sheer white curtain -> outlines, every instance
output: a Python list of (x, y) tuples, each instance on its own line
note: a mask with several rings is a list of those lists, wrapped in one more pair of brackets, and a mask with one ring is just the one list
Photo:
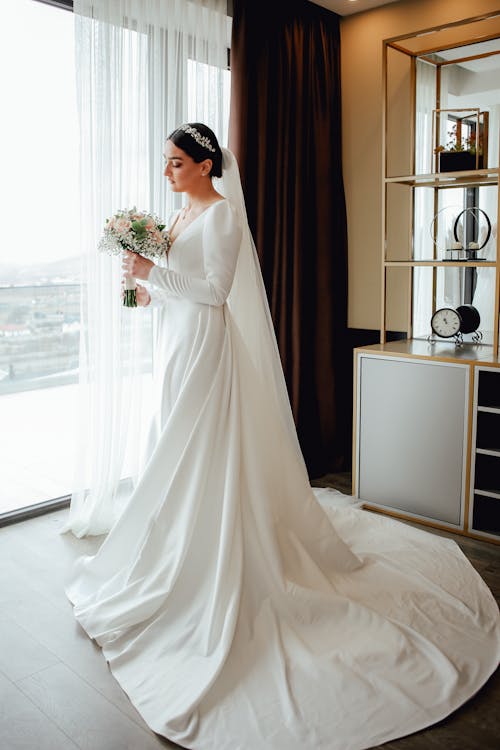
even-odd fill
[(147, 309), (123, 309), (120, 292), (121, 264), (119, 259), (98, 254), (96, 247), (106, 219), (118, 210), (134, 206), (154, 212), (166, 220), (180, 198), (168, 193), (163, 172), (163, 149), (166, 135), (181, 123), (191, 119), (207, 123), (224, 144), (227, 137), (228, 106), (227, 53), (229, 34), (226, 0), (74, 0), (78, 105), (80, 126), (81, 250), (83, 259), (82, 324), (80, 362), (80, 415), (77, 469), (68, 522), (62, 531), (71, 530), (76, 536), (105, 533), (112, 526), (124, 494), (131, 490), (122, 479), (135, 476), (140, 462), (151, 365), (151, 314)]

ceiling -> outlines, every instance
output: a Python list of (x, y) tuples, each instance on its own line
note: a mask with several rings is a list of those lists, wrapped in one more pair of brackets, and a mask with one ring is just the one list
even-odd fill
[[(472, 44), (449, 50), (441, 51), (437, 53), (437, 57), (447, 60), (451, 60), (479, 54), (494, 52), (500, 52), (500, 39), (494, 39), (485, 42)], [(461, 67), (478, 73), (500, 69), (500, 54), (490, 55), (492, 56), (462, 62), (458, 63)]]
[(397, 0), (309, 0), (312, 2), (336, 13), (342, 16), (346, 16), (365, 11), (384, 5), (399, 1)]

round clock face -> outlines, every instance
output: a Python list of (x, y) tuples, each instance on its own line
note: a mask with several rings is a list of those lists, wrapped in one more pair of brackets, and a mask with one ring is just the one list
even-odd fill
[(459, 314), (453, 308), (440, 308), (434, 313), (431, 320), (431, 327), (433, 332), (437, 335), (443, 338), (449, 338), (454, 336), (459, 333), (461, 325), (461, 319)]

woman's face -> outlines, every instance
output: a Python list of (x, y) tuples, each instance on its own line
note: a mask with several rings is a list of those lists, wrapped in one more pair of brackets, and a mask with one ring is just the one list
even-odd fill
[(175, 192), (190, 192), (192, 189), (196, 189), (202, 180), (206, 180), (212, 165), (210, 158), (199, 163), (195, 162), (192, 157), (178, 147), (168, 139), (164, 150), (165, 164), (164, 174), (169, 181), (171, 189)]

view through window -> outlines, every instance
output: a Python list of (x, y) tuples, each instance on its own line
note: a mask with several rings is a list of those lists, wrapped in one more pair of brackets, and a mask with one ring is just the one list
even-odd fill
[(73, 438), (79, 343), (78, 150), (78, 130), (75, 86), (73, 13), (31, 0), (3, 0), (0, 35), (0, 77), (4, 107), (0, 120), (2, 217), (0, 268), (0, 449), (2, 456), (2, 481), (0, 485), (0, 514), (69, 494), (73, 472)]
[[(0, 485), (0, 515), (71, 494), (75, 461), (80, 323), (80, 288), (78, 162), (79, 135), (75, 80), (74, 21), (73, 12), (32, 0), (3, 0), (0, 34), (0, 77), (4, 106), (0, 126), (2, 157), (0, 192), (3, 209), (0, 262), (0, 445), (2, 460), (2, 481)], [(193, 120), (203, 102), (198, 101), (201, 90), (208, 99), (222, 96), (223, 110), (218, 124), (223, 143), (227, 142), (227, 125), (229, 117), (230, 71), (221, 69), (213, 80), (218, 91), (208, 91), (206, 80), (211, 67), (192, 60), (188, 72), (188, 117)]]

